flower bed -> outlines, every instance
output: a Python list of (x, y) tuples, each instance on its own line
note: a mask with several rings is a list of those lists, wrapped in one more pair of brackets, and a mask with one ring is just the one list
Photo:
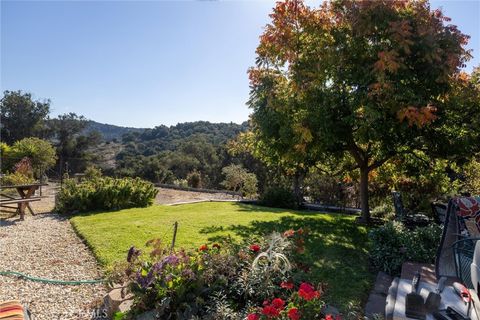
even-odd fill
[(178, 319), (246, 319), (250, 320), (279, 319), (301, 320), (310, 319), (335, 319), (330, 315), (324, 314), (325, 304), (322, 300), (323, 288), (322, 284), (313, 285), (302, 280), (302, 275), (309, 267), (296, 262), (302, 257), (305, 232), (301, 229), (287, 231), (283, 234), (274, 233), (256, 243), (235, 243), (231, 241), (222, 243), (204, 244), (196, 250), (188, 251), (182, 250), (172, 251), (165, 247), (160, 240), (152, 240), (147, 243), (151, 250), (148, 258), (133, 246), (129, 251), (124, 273), (117, 273), (113, 281), (130, 281), (129, 289), (135, 295), (133, 309), (127, 314), (117, 314), (117, 319), (133, 319), (136, 315), (154, 309), (159, 318)]

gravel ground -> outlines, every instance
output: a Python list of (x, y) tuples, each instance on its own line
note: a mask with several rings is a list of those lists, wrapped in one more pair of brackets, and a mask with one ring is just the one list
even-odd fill
[(213, 193), (195, 192), (164, 188), (157, 188), (159, 191), (156, 197), (155, 202), (157, 204), (171, 204), (187, 202), (207, 200), (238, 200), (241, 198), (238, 196), (234, 196), (229, 194), (223, 193)]
[[(102, 278), (102, 273), (94, 258), (86, 246), (79, 240), (68, 221), (54, 214), (43, 214), (35, 216), (26, 215), (26, 221), (19, 221), (17, 217), (0, 221), (0, 271), (18, 271), (32, 276), (60, 280), (86, 280)], [(29, 307), (35, 319), (41, 320), (72, 319), (92, 319), (92, 313), (101, 311), (95, 309), (98, 301), (105, 295), (106, 289), (102, 284), (69, 286), (47, 284), (29, 281), (7, 276), (0, 276), (0, 300), (18, 299)]]
[[(54, 201), (58, 186), (54, 184), (42, 188), (42, 200), (30, 203), (33, 209), (38, 215), (32, 217), (27, 210), (24, 222), (20, 221), (17, 216), (0, 221), (0, 271), (17, 271), (36, 277), (61, 280), (86, 280), (102, 278), (102, 272), (91, 253), (74, 232), (68, 220), (50, 213), (54, 206)], [(0, 301), (15, 299), (27, 305), (32, 313), (34, 320), (106, 319), (102, 317), (102, 310), (96, 307), (108, 290), (102, 285), (89, 285), (67, 286), (39, 283), (8, 276), (0, 276)], [(206, 200), (231, 200), (239, 198), (231, 195), (219, 193), (206, 193), (185, 191), (163, 188), (159, 188), (159, 192), (155, 200), (155, 204), (172, 204), (186, 202)], [(0, 219), (11, 215), (0, 213)]]

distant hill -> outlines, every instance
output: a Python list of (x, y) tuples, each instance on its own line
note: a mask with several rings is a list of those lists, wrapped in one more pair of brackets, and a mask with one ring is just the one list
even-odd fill
[(147, 129), (143, 128), (123, 127), (109, 124), (105, 124), (89, 120), (88, 124), (83, 133), (86, 134), (93, 131), (99, 131), (103, 136), (106, 141), (110, 141), (116, 139), (121, 140), (123, 134), (136, 132), (137, 133), (142, 133)]

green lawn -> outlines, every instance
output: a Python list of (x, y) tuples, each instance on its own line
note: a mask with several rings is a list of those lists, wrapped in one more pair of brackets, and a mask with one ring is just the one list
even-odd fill
[(367, 230), (363, 227), (356, 225), (352, 216), (270, 208), (234, 203), (220, 203), (209, 202), (174, 206), (165, 206), (157, 205), (146, 208), (137, 208), (111, 212), (102, 212), (76, 216), (70, 220), (77, 231), (87, 242), (100, 262), (108, 268), (116, 261), (125, 259), (126, 253), (131, 245), (143, 247), (146, 241), (153, 238), (160, 238), (167, 242), (171, 242), (173, 222), (178, 221), (177, 247), (195, 248), (206, 242), (219, 241), (229, 235), (236, 238), (250, 239), (256, 236), (267, 234), (275, 230), (282, 232), (288, 229), (308, 228), (310, 232), (306, 240), (306, 257), (314, 264), (310, 281), (320, 281), (328, 284), (327, 300), (338, 306), (345, 306), (349, 301), (359, 305), (367, 296), (373, 277), (368, 271), (367, 244)]

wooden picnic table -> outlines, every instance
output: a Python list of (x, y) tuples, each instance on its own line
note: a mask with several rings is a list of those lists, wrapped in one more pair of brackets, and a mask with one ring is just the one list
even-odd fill
[[(38, 197), (35, 197), (35, 191), (39, 189), (42, 186), (48, 185), (44, 183), (31, 183), (33, 184), (13, 185), (0, 186), (0, 196), (2, 197), (0, 200), (0, 207), (12, 209), (16, 209), (15, 213), (17, 213), (20, 215), (20, 219), (24, 220), (25, 210), (27, 208), (33, 216), (35, 213), (31, 207), (29, 202), (38, 201), (42, 198)], [(1, 191), (6, 189), (15, 189), (21, 198), (16, 198)], [(16, 207), (12, 207), (9, 205), (16, 205)]]

